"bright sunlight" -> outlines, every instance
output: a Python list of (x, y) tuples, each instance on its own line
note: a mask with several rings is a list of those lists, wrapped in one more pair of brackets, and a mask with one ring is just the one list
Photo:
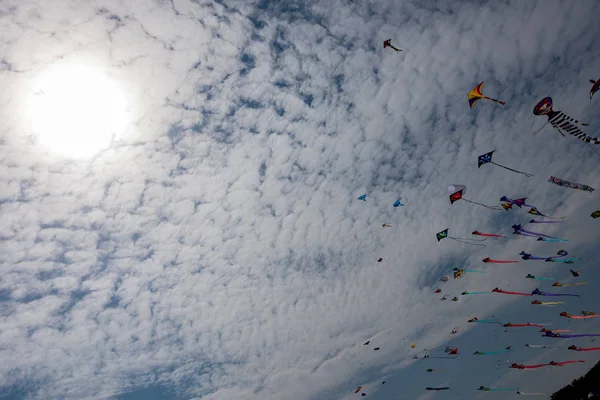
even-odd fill
[(32, 129), (41, 146), (50, 151), (71, 158), (88, 158), (108, 147), (113, 139), (117, 139), (122, 134), (127, 121), (127, 106), (124, 94), (115, 82), (99, 70), (83, 65), (63, 65), (57, 64), (50, 67), (42, 73), (34, 84), (35, 92), (28, 111)]

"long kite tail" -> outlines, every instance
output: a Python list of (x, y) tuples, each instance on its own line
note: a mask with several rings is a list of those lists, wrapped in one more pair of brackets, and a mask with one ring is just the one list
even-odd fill
[(531, 303), (534, 304), (544, 306), (552, 306), (561, 304), (565, 304), (565, 302), (541, 302), (537, 303)]
[(569, 338), (588, 337), (596, 337), (600, 336), (600, 334), (575, 334), (573, 335), (562, 335), (558, 336), (544, 335), (542, 337), (564, 338)]
[(536, 369), (541, 368), (546, 366), (550, 366), (552, 364), (547, 363), (547, 364), (528, 365), (526, 365), (522, 366), (523, 369)]
[(508, 170), (517, 173), (522, 174), (528, 177), (530, 177), (534, 175), (532, 174), (526, 173), (518, 170), (507, 167), (503, 165), (498, 164), (492, 161), (490, 161), (490, 163)]
[(578, 283), (562, 284), (556, 286), (567, 287), (578, 286), (588, 284), (588, 282), (578, 282)]
[(515, 324), (509, 323), (511, 324), (505, 324), (504, 327), (536, 327), (543, 328), (545, 327), (541, 324), (523, 323), (525, 324)]
[(517, 391), (518, 396), (519, 395), (534, 396), (543, 396), (547, 395), (545, 393), (535, 392), (531, 393), (527, 393), (519, 391)]
[(511, 350), (502, 350), (500, 351), (495, 351), (483, 352), (479, 352), (478, 355), (490, 355), (506, 353), (511, 352)]
[(555, 278), (549, 277), (542, 277), (532, 276), (531, 280), (532, 279), (539, 280), (541, 281), (548, 280), (555, 280)]
[(529, 223), (533, 223), (550, 224), (559, 223), (563, 223), (563, 221), (551, 221), (535, 220), (533, 219), (529, 221)]
[(499, 290), (494, 290), (494, 292), (504, 294), (515, 295), (528, 296), (532, 296), (532, 294), (530, 293), (518, 292)]
[(568, 240), (557, 238), (550, 238), (540, 237), (539, 236), (538, 241), (553, 242), (568, 242)]
[(489, 294), (493, 292), (487, 291), (488, 292), (483, 291), (477, 292), (470, 292), (466, 291), (461, 294), (463, 295), (472, 295), (485, 294)]
[(567, 316), (567, 318), (574, 319), (587, 319), (592, 318), (599, 317), (600, 315), (596, 314), (597, 315), (580, 316), (576, 315)]
[(498, 206), (489, 206), (485, 204), (473, 201), (466, 199), (463, 196), (462, 200), (474, 204), (479, 205), (492, 210), (502, 210), (502, 208)]
[(483, 262), (488, 263), (504, 264), (513, 263), (519, 263), (519, 261), (511, 260), (498, 260), (486, 258), (486, 259), (483, 260)]
[(563, 296), (580, 297), (580, 295), (576, 294), (571, 294), (567, 293), (563, 294), (553, 293), (549, 293), (543, 292), (542, 296), (557, 297)]
[(585, 352), (592, 351), (600, 351), (600, 347), (593, 347), (591, 348), (577, 348), (575, 349), (571, 348), (568, 349), (572, 350), (581, 351)]
[(496, 99), (485, 96), (482, 96), (482, 98), (490, 100), (496, 102), (500, 104), (505, 105), (506, 103), (505, 101), (501, 101)]
[(506, 236), (495, 234), (485, 233), (477, 231), (475, 231), (471, 234), (475, 235), (487, 237), (505, 238), (507, 238)]
[(583, 360), (570, 360), (568, 361), (560, 362), (556, 363), (557, 366), (561, 366), (573, 363), (585, 363), (585, 361)]

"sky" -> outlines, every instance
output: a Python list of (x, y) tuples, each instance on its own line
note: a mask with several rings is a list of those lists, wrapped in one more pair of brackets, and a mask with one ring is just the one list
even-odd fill
[[(524, 392), (551, 393), (589, 370), (599, 354), (568, 351), (569, 344), (592, 348), (590, 339), (546, 339), (534, 328), (504, 330), (500, 325), (467, 324), (474, 316), (516, 323), (532, 322), (580, 333), (600, 333), (600, 321), (559, 318), (560, 311), (597, 310), (598, 223), (589, 214), (600, 207), (597, 194), (549, 184), (550, 175), (600, 188), (598, 155), (572, 136), (563, 137), (549, 125), (534, 135), (548, 118), (532, 115), (534, 105), (550, 95), (556, 109), (591, 125), (582, 129), (592, 136), (600, 136), (599, 98), (589, 99), (590, 79), (598, 79), (598, 1), (460, 2), (434, 1), (251, 1), (152, 1), (38, 2), (22, 0), (0, 3), (0, 305), (0, 399), (353, 399), (357, 385), (374, 400), (507, 398), (516, 392), (477, 392), (478, 386), (517, 387)], [(52, 100), (37, 82), (49, 68), (79, 63), (98, 70), (123, 94), (122, 124), (116, 127), (114, 114), (101, 114), (103, 84), (83, 93), (68, 81), (58, 90), (71, 106)], [(545, 243), (512, 234), (511, 225), (532, 219), (524, 210), (494, 211), (461, 201), (449, 205), (446, 188), (453, 183), (468, 186), (467, 199), (497, 206), (501, 196), (525, 197), (546, 215), (565, 216), (563, 224), (529, 225), (525, 228), (568, 239), (568, 243)], [(560, 308), (531, 306), (532, 298), (495, 294), (460, 296), (460, 292), (494, 289), (579, 293)], [(502, 265), (481, 263), (483, 258), (517, 260), (521, 251), (547, 256), (561, 249), (583, 259), (572, 266), (531, 261)], [(447, 227), (451, 236), (470, 238), (472, 230), (505, 234), (509, 239), (488, 239), (484, 248), (434, 237)], [(412, 356), (439, 345), (458, 346), (462, 355), (455, 359), (412, 360)], [(550, 283), (524, 279), (528, 273), (574, 283), (568, 268), (578, 269), (587, 286), (553, 289)], [(529, 364), (582, 358), (586, 363), (528, 371), (509, 369), (506, 361)], [(470, 110), (465, 94), (484, 80), (483, 94), (506, 101), (506, 106), (483, 100)], [(494, 162), (535, 175), (526, 177), (489, 164), (477, 169), (477, 156), (495, 149)], [(462, 280), (438, 282), (456, 266), (486, 272), (466, 274)], [(109, 133), (108, 144), (83, 156), (83, 146)], [(471, 355), (476, 351), (495, 351), (510, 345), (515, 351), (501, 357)], [(40, 135), (59, 112), (65, 113), (44, 142)], [(459, 302), (439, 301), (438, 286)], [(425, 386), (450, 386), (446, 392), (425, 392)], [(553, 349), (525, 348), (524, 343), (555, 345)], [(402, 52), (382, 48), (388, 37)], [(446, 369), (439, 373), (426, 373), (427, 368)], [(391, 206), (398, 197), (406, 206)]]

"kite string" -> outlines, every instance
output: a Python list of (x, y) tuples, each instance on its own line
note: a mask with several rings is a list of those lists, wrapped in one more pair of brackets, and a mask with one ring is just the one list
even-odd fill
[(489, 206), (482, 203), (477, 202), (466, 199), (464, 197), (461, 199), (470, 203), (479, 205), (487, 208), (493, 210), (501, 210), (501, 208), (496, 206)]
[(450, 239), (466, 244), (472, 245), (485, 247), (485, 245), (484, 244), (474, 243), (469, 242), (464, 239), (455, 238), (451, 237), (447, 237)]
[(531, 174), (516, 170), (502, 165), (496, 163), (492, 161), (489, 162), (495, 165), (506, 169), (510, 171), (522, 174), (528, 177), (534, 176)]
[(543, 129), (549, 122), (548, 120), (543, 126), (534, 132), (533, 131), (533, 135), (535, 135)]

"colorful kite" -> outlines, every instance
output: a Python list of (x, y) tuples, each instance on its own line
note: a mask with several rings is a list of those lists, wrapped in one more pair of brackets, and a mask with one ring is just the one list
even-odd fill
[(600, 351), (600, 347), (587, 348), (583, 348), (575, 346), (576, 345), (572, 345), (567, 348), (570, 350), (587, 352), (588, 351)]
[(553, 105), (551, 97), (546, 97), (539, 102), (534, 108), (533, 113), (538, 116), (546, 115), (549, 123), (563, 135), (561, 129), (564, 129), (568, 134), (572, 135), (586, 143), (600, 144), (600, 139), (590, 137), (580, 130), (575, 124), (584, 126), (588, 126), (588, 124), (582, 123), (568, 116), (562, 112), (553, 110), (552, 105)]
[(513, 231), (514, 229), (513, 234), (514, 234), (531, 237), (541, 237), (546, 238), (557, 239), (557, 238), (547, 235), (535, 232), (530, 231), (525, 229), (519, 224), (514, 224), (513, 226), (512, 224)]
[(511, 391), (519, 389), (517, 388), (491, 388), (483, 386), (481, 386), (476, 390), (483, 391)]
[(562, 302), (559, 301), (555, 302), (540, 302), (539, 300), (535, 300), (531, 302), (531, 304), (538, 305), (548, 306), (552, 306), (565, 303), (564, 301)]
[(394, 207), (405, 206), (405, 204), (402, 204), (399, 199), (395, 201), (393, 205)]
[(584, 334), (566, 335), (562, 335), (551, 330), (546, 332), (545, 333), (542, 337), (561, 338), (569, 338), (588, 337), (595, 337), (600, 336), (600, 334)]
[(467, 193), (467, 187), (464, 185), (460, 185), (456, 184), (454, 185), (449, 185), (448, 189), (448, 193), (451, 204), (459, 200), (463, 200), (467, 202), (485, 207), (492, 210), (500, 210), (499, 206), (490, 206), (464, 198), (463, 196)]
[(511, 260), (499, 260), (491, 259), (488, 257), (487, 257), (482, 260), (485, 263), (505, 264), (512, 263), (519, 263), (519, 261)]
[(487, 153), (479, 156), (478, 159), (478, 168), (485, 164), (490, 163), (497, 166), (501, 167), (510, 171), (525, 175), (525, 176), (530, 177), (534, 175), (527, 173), (510, 168), (496, 163), (492, 161), (492, 156), (495, 151), (495, 150), (492, 151)]
[(492, 292), (494, 292), (504, 294), (515, 295), (528, 296), (532, 296), (532, 294), (528, 293), (519, 292), (507, 291), (502, 290), (497, 287), (492, 290)]
[(397, 52), (398, 52), (402, 51), (391, 44), (391, 39), (388, 39), (383, 42), (383, 48), (389, 47), (393, 49)]
[(520, 208), (523, 206), (530, 207), (534, 207), (534, 206), (526, 204), (525, 202), (527, 198), (511, 199), (503, 195), (500, 199), (501, 202), (504, 202), (509, 204), (518, 206)]
[(568, 242), (568, 240), (559, 238), (552, 238), (540, 237), (536, 240), (538, 241), (551, 242)]
[(558, 282), (556, 282), (551, 286), (556, 287), (567, 287), (578, 286), (588, 284), (588, 282), (579, 282), (575, 283), (565, 284)]
[(509, 203), (502, 203), (501, 205), (503, 209), (507, 211), (511, 209), (512, 209), (513, 204)]
[(425, 390), (433, 391), (437, 391), (446, 390), (450, 389), (450, 387), (426, 387)]
[(454, 279), (458, 279), (463, 277), (465, 272), (480, 273), (486, 273), (482, 271), (481, 271), (466, 269), (453, 268), (454, 274)]
[(577, 315), (573, 315), (566, 312), (562, 312), (558, 315), (571, 319), (587, 319), (597, 317), (599, 317), (600, 315), (596, 314), (588, 315), (583, 315), (581, 316)]
[(597, 210), (593, 212), (590, 216), (594, 219), (599, 218), (600, 216), (600, 210)]
[(506, 238), (506, 236), (496, 234), (484, 233), (480, 232), (476, 230), (472, 232), (473, 235), (477, 235), (485, 237), (491, 237), (502, 238)]
[(358, 199), (359, 200), (365, 201), (366, 203), (366, 199), (367, 195), (366, 194), (362, 194), (364, 195), (359, 196)]
[(590, 101), (595, 93), (600, 89), (600, 79), (596, 80), (590, 79), (590, 83), (594, 84), (593, 85), (590, 91)]
[(446, 229), (436, 234), (436, 237), (438, 242), (443, 239), (447, 238), (466, 244), (480, 246), (485, 246), (484, 244), (476, 243), (472, 243), (469, 241), (475, 241), (480, 242), (485, 240), (487, 239), (476, 239), (464, 238), (452, 237), (448, 236), (448, 232), (449, 228)]
[(535, 220), (533, 219), (528, 222), (530, 223), (535, 223), (546, 224), (563, 223), (563, 221), (549, 221)]
[(441, 289), (437, 289), (433, 292), (436, 293), (441, 293)]
[(541, 280), (553, 280), (556, 278), (546, 277), (538, 277), (534, 275), (530, 274), (527, 274), (526, 278), (530, 279)]
[(552, 219), (564, 219), (564, 217), (558, 217), (548, 216), (540, 212), (539, 211), (536, 207), (531, 207), (531, 209), (527, 212), (530, 214), (547, 218)]
[(534, 291), (532, 291), (531, 295), (550, 296), (567, 296), (580, 297), (580, 295), (576, 294), (562, 294), (548, 293), (540, 291), (537, 287)]
[(558, 178), (551, 176), (548, 181), (557, 185), (564, 187), (580, 190), (584, 191), (593, 192), (595, 189), (587, 185), (574, 182), (568, 181)]
[(541, 324), (530, 323), (518, 324), (513, 324), (509, 322), (509, 323), (503, 325), (503, 327), (538, 327), (543, 328), (545, 327)]
[(482, 93), (482, 88), (484, 84), (484, 82), (479, 83), (474, 89), (467, 94), (470, 107), (472, 109), (475, 105), (480, 99), (487, 99), (498, 103), (503, 105), (507, 104), (503, 101), (502, 101), (485, 96)]
[(501, 324), (501, 322), (500, 321), (496, 319), (492, 319), (480, 320), (476, 317), (475, 317), (471, 319), (466, 322), (473, 323), (494, 323)]

